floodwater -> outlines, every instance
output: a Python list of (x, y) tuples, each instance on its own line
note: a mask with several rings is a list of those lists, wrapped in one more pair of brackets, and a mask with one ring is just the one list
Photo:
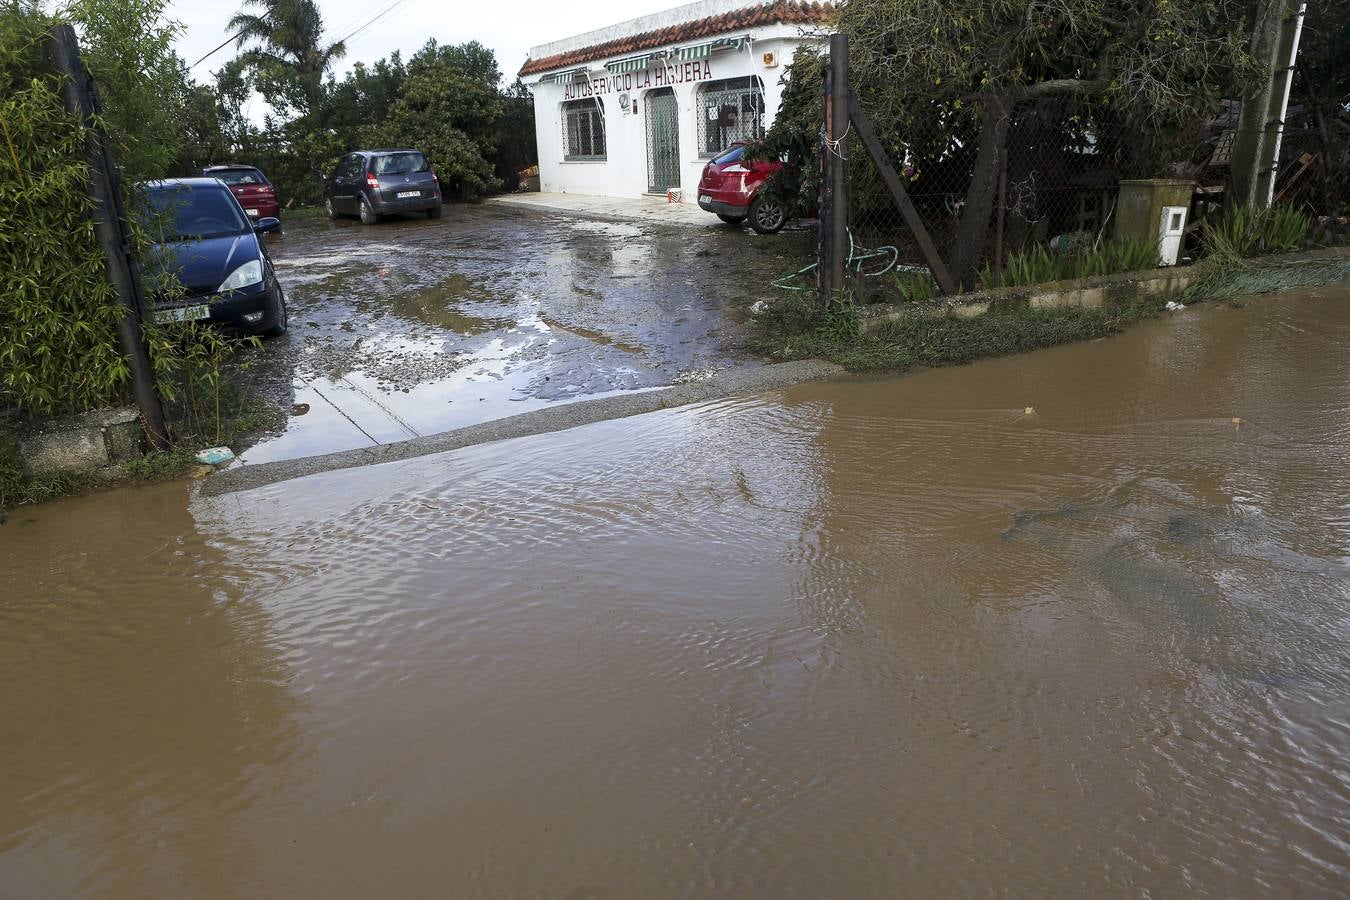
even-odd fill
[(668, 385), (692, 374), (758, 362), (740, 349), (743, 312), (806, 246), (800, 233), (764, 237), (724, 226), (709, 214), (707, 228), (591, 221), (549, 212), (448, 205), (441, 220), (406, 217), (367, 227), (352, 220), (297, 220), (268, 242), (291, 312), (289, 335), (265, 343), (252, 381), (284, 410), (294, 410), (281, 430), (242, 452), (244, 462), (262, 462), (357, 448), (423, 436), (568, 401)]
[(0, 535), (0, 896), (816, 897), (986, 894), (1332, 896), (1350, 884), (1350, 294), (1344, 286), (1183, 313), (1111, 339), (897, 379), (820, 384), (292, 482), (191, 504), (183, 485), (104, 494), (13, 513)]

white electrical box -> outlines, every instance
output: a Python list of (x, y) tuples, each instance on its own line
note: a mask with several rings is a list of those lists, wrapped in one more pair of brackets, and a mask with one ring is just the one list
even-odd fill
[(1160, 220), (1158, 236), (1158, 253), (1160, 266), (1171, 266), (1176, 264), (1183, 239), (1188, 209), (1184, 206), (1163, 206)]

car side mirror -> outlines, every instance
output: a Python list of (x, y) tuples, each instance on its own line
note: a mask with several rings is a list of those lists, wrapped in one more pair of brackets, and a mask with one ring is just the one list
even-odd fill
[(275, 231), (281, 224), (279, 219), (274, 217), (263, 217), (256, 221), (254, 225), (254, 229), (255, 233), (265, 233)]

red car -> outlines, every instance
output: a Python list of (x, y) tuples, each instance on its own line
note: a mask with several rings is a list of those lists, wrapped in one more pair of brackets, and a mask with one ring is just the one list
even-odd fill
[(224, 182), (235, 196), (251, 220), (280, 217), (280, 209), (275, 189), (260, 170), (251, 166), (230, 164), (212, 166), (202, 169), (202, 176), (217, 178)]
[(752, 228), (760, 234), (770, 234), (781, 230), (789, 218), (789, 211), (786, 205), (762, 190), (764, 183), (775, 173), (782, 169), (784, 164), (776, 161), (745, 161), (746, 143), (738, 142), (705, 166), (698, 188), (698, 203), (701, 208), (716, 215), (729, 224), (738, 225), (748, 220)]

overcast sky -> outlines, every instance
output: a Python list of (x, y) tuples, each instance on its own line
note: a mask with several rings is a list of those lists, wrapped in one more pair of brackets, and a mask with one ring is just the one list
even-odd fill
[[(689, 0), (626, 0), (620, 4), (564, 3), (557, 0), (317, 0), (330, 42), (359, 29), (392, 3), (399, 5), (347, 41), (347, 54), (334, 71), (339, 77), (358, 60), (369, 63), (397, 49), (406, 57), (432, 37), (445, 44), (476, 40), (493, 50), (505, 78), (512, 79), (524, 61), (529, 47), (676, 6)], [(238, 0), (173, 0), (169, 14), (187, 28), (178, 42), (177, 51), (190, 65), (227, 38), (226, 24), (239, 7)], [(197, 80), (209, 80), (211, 72), (235, 55), (231, 45), (192, 70)]]

